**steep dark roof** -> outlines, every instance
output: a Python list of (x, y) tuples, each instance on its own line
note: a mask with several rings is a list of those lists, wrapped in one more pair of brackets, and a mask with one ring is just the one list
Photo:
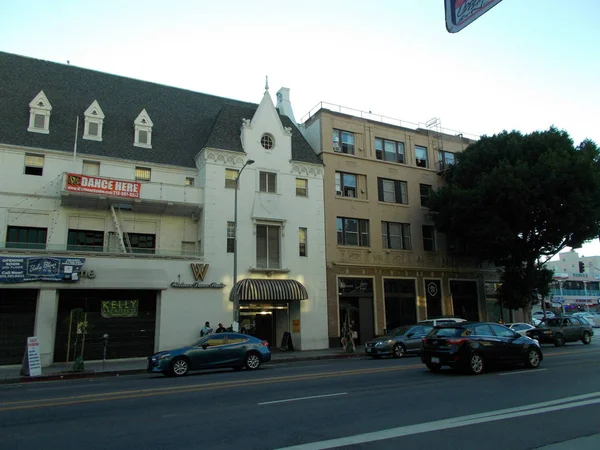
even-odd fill
[[(241, 152), (243, 151), (240, 139), (240, 125), (243, 118), (251, 119), (255, 112), (257, 105), (253, 105), (238, 103), (228, 103), (222, 108), (215, 121), (214, 126), (205, 146), (207, 147), (224, 148)], [(296, 161), (309, 162), (322, 165), (322, 161), (317, 156), (297, 127), (287, 116), (280, 116), (283, 126), (292, 128), (292, 159)]]
[[(188, 167), (195, 167), (194, 158), (205, 146), (241, 152), (240, 129), (242, 118), (251, 119), (258, 105), (234, 100), (56, 63), (0, 52), (0, 143), (43, 148), (69, 152), (73, 151), (76, 116), (80, 117), (79, 137), (77, 151), (81, 154), (96, 155)], [(29, 120), (29, 103), (40, 91), (44, 91), (52, 107), (50, 122), (50, 135), (27, 132)], [(102, 142), (83, 140), (83, 113), (96, 99), (106, 116), (103, 125)], [(133, 143), (133, 123), (144, 107), (154, 124), (151, 149), (135, 147)], [(321, 162), (297, 128), (287, 117), (281, 116), (284, 126), (293, 126), (292, 156), (294, 160), (320, 164)]]

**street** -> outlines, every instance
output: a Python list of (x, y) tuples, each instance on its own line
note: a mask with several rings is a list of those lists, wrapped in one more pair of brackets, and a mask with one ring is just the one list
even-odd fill
[(543, 346), (545, 358), (539, 370), (516, 369), (492, 371), (479, 376), (468, 376), (448, 370), (433, 375), (413, 355), (400, 360), (358, 358), (265, 365), (255, 372), (225, 370), (199, 373), (176, 379), (150, 374), (106, 378), (0, 385), (0, 435), (3, 449), (51, 449), (74, 448), (97, 449), (272, 449), (294, 447), (300, 449), (337, 448), (360, 449), (531, 449), (600, 432), (600, 390), (597, 385), (600, 374), (600, 341), (587, 346), (576, 343), (560, 348)]

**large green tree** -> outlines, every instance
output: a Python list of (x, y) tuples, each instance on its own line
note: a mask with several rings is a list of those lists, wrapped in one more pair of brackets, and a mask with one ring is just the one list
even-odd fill
[(502, 270), (502, 287), (500, 297), (503, 305), (514, 309), (522, 307), (529, 313), (533, 299), (543, 293), (552, 277), (542, 268), (545, 262), (566, 247), (578, 248), (585, 242), (600, 235), (600, 173), (599, 150), (594, 142), (586, 140), (576, 147), (568, 134), (553, 127), (548, 130), (526, 134), (514, 131), (483, 137), (456, 156), (457, 163), (443, 173), (446, 185), (432, 194), (430, 205), (436, 228), (446, 234), (455, 251), (478, 260), (491, 262)]

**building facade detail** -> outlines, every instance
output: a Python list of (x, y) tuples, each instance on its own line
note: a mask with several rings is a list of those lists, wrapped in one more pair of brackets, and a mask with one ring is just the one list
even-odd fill
[(43, 90), (36, 95), (36, 97), (29, 103), (30, 109), (29, 126), (27, 131), (36, 133), (49, 134), (50, 118), (52, 107)]
[[(294, 123), (276, 109), (267, 91), (258, 105), (135, 80), (119, 83), (115, 76), (0, 52), (0, 79), (12, 87), (2, 106), (22, 113), (0, 119), (0, 176), (6, 188), (0, 194), (0, 303), (0, 324), (15, 323), (8, 334), (0, 328), (0, 364), (21, 364), (27, 336), (39, 337), (43, 366), (68, 359), (68, 345), (82, 319), (90, 324), (84, 351), (85, 360), (102, 359), (102, 334), (109, 334), (108, 359), (140, 357), (195, 341), (204, 322), (232, 324), (233, 260), (230, 229), (234, 216), (234, 191), (230, 178), (250, 159), (255, 161), (239, 179), (238, 236), (239, 281), (245, 286), (241, 303), (242, 324), (246, 331), (268, 341), (275, 348), (287, 332), (296, 349), (327, 348), (323, 186), (323, 165)], [(37, 131), (49, 129), (49, 113), (53, 110), (53, 129), (46, 136), (31, 134), (23, 125), (28, 118)], [(305, 195), (298, 195), (296, 166), (305, 168)], [(178, 100), (204, 106), (193, 114), (177, 110)], [(75, 118), (82, 113), (81, 105), (88, 105), (84, 114), (85, 122), (74, 138)], [(267, 298), (246, 295), (248, 286), (260, 286)], [(260, 140), (264, 134), (272, 136), (274, 147), (266, 151)], [(161, 126), (160, 139), (152, 139), (154, 121)], [(29, 258), (32, 273), (25, 277), (23, 259)], [(42, 81), (44, 90), (31, 102), (30, 92), (38, 92)], [(285, 292), (302, 293), (291, 297), (272, 297)], [(161, 99), (173, 96), (167, 111)], [(141, 104), (145, 106), (134, 120), (131, 115)], [(105, 112), (112, 126), (104, 127)], [(301, 241), (299, 229), (309, 237)], [(147, 153), (134, 147), (153, 148)], [(45, 266), (48, 273), (35, 272)], [(22, 108), (29, 101), (31, 111)], [(244, 128), (244, 118), (252, 124)]]

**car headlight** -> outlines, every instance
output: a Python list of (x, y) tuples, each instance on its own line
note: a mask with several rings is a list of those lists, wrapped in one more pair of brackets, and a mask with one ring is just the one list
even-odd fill
[(388, 345), (393, 341), (391, 340), (387, 340), (383, 341), (380, 341), (376, 343), (376, 346), (384, 346)]

